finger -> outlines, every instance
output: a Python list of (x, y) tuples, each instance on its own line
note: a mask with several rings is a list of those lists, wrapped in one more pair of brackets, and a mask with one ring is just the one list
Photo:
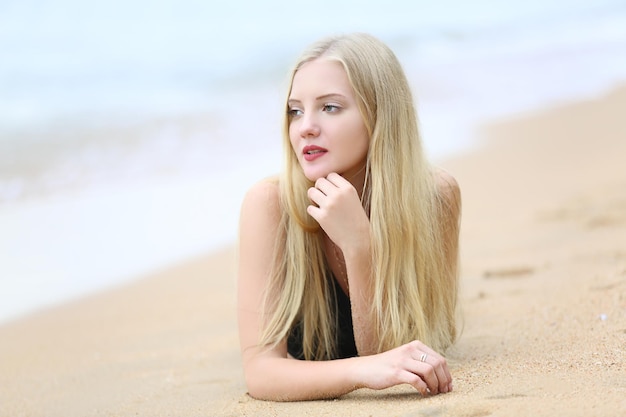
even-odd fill
[(419, 361), (419, 358), (413, 358), (413, 360), (410, 360), (407, 366), (407, 369), (414, 374), (418, 376), (426, 383), (430, 393), (437, 394), (439, 393), (439, 388), (440, 384), (434, 369), (432, 365), (426, 362)]
[(417, 340), (411, 343), (418, 349), (426, 353), (430, 356), (436, 360), (432, 362), (436, 362), (442, 365), (447, 378), (451, 383), (452, 378), (448, 368), (446, 359), (441, 355), (420, 341)]
[(404, 371), (399, 375), (399, 379), (404, 383), (410, 384), (424, 396), (428, 396), (431, 392), (428, 387), (428, 386), (420, 376), (412, 372), (408, 371)]
[(445, 393), (449, 391), (449, 385), (451, 381), (446, 373), (442, 364), (438, 362), (430, 363), (437, 359), (431, 356), (428, 356), (424, 362), (432, 366), (437, 377), (438, 383), (438, 388), (439, 392)]
[(449, 387), (450, 381), (447, 376), (443, 366), (442, 358), (439, 358), (434, 355), (430, 355), (424, 352), (418, 351), (415, 353), (419, 354), (419, 358), (417, 360), (428, 365), (432, 367), (437, 379), (438, 383), (438, 391), (444, 393), (449, 392)]
[(337, 187), (347, 186), (352, 184), (346, 179), (340, 175), (334, 172), (333, 172), (329, 174), (328, 174), (326, 178), (327, 180)]
[(319, 221), (321, 214), (321, 209), (318, 207), (313, 205), (309, 205), (308, 207), (307, 205), (307, 213), (312, 217), (319, 223)]
[(322, 204), (327, 197), (323, 192), (316, 188), (312, 187), (307, 190), (307, 195), (309, 199), (320, 207), (322, 206)]
[(436, 360), (441, 366), (446, 376), (449, 386), (452, 382), (452, 377), (449, 370), (446, 359), (435, 351), (423, 343), (419, 342), (420, 344), (420, 349), (422, 350), (430, 356), (436, 359)]
[(325, 178), (319, 178), (315, 183), (315, 188), (319, 190), (324, 194), (328, 196), (332, 195), (333, 192), (337, 190), (338, 187), (332, 183), (332, 182)]

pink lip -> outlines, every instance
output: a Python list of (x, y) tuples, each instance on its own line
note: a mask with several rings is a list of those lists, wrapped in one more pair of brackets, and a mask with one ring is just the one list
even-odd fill
[(309, 162), (314, 160), (324, 155), (328, 152), (328, 150), (324, 148), (314, 145), (307, 145), (302, 149), (304, 159)]

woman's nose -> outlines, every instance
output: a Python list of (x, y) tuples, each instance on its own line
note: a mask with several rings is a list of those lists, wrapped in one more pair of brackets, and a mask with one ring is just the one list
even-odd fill
[(317, 137), (320, 133), (320, 127), (318, 121), (314, 115), (310, 113), (305, 113), (302, 117), (300, 127), (300, 133), (301, 137), (306, 137), (308, 138), (313, 137)]

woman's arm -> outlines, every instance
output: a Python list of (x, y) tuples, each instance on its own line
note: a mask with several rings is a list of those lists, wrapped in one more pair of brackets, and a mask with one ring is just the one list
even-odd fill
[(258, 345), (262, 323), (262, 309), (263, 297), (268, 286), (277, 239), (283, 238), (279, 233), (280, 212), (278, 185), (268, 180), (254, 185), (246, 196), (242, 206), (240, 222), (238, 290), (238, 310), (239, 332), (245, 378), (250, 395), (256, 398), (282, 401), (337, 397), (353, 390), (359, 385), (350, 369), (352, 360), (320, 362), (307, 362), (287, 358), (286, 340), (270, 350)]
[(334, 398), (361, 387), (380, 389), (403, 383), (411, 384), (422, 393), (445, 391), (450, 381), (440, 381), (434, 371), (434, 367), (418, 360), (422, 353), (428, 352), (433, 361), (442, 360), (438, 355), (417, 342), (375, 356), (328, 361), (303, 361), (287, 358), (286, 340), (269, 350), (258, 345), (262, 322), (262, 298), (269, 281), (276, 239), (282, 238), (279, 234), (280, 211), (277, 185), (268, 181), (257, 184), (247, 193), (242, 206), (240, 225), (238, 303), (239, 331), (245, 377), (250, 395), (256, 398), (283, 401), (328, 398)]
[[(239, 332), (245, 378), (250, 395), (260, 399), (286, 401), (329, 398), (335, 398), (358, 388), (382, 389), (401, 384), (410, 384), (423, 394), (429, 393), (448, 392), (451, 388), (451, 379), (444, 359), (426, 346), (416, 341), (377, 355), (329, 361), (303, 361), (288, 358), (285, 340), (272, 349), (263, 348), (258, 345), (262, 322), (262, 298), (268, 282), (276, 239), (282, 238), (279, 234), (280, 211), (277, 185), (268, 181), (257, 184), (247, 193), (242, 206), (240, 226), (238, 301)], [(427, 353), (429, 359), (425, 362), (420, 360)], [(445, 375), (441, 375), (440, 369), (445, 369)]]
[(345, 270), (348, 280), (353, 327), (356, 347), (360, 356), (372, 355), (377, 352), (377, 344), (371, 314), (371, 301), (373, 297), (373, 288), (371, 284), (371, 269), (370, 224), (357, 192), (352, 184), (337, 173), (331, 173), (325, 178), (321, 178), (316, 181), (315, 186), (309, 189), (308, 195), (312, 202), (308, 209), (309, 214), (317, 221), (328, 236), (342, 251), (345, 263)]

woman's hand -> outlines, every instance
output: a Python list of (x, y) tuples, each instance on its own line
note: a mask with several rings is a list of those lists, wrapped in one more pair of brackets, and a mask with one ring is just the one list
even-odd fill
[(373, 389), (383, 389), (402, 384), (410, 384), (423, 395), (445, 393), (452, 391), (452, 380), (446, 360), (440, 355), (419, 341), (414, 341), (393, 349), (379, 354), (363, 357), (357, 370), (357, 380), (361, 382), (362, 386)]
[(331, 173), (325, 178), (320, 178), (315, 182), (315, 186), (308, 189), (308, 197), (315, 204), (308, 206), (307, 211), (319, 224), (333, 242), (343, 251), (352, 247), (357, 247), (365, 242), (369, 243), (369, 220), (362, 206), (358, 193), (352, 184), (337, 173)]

